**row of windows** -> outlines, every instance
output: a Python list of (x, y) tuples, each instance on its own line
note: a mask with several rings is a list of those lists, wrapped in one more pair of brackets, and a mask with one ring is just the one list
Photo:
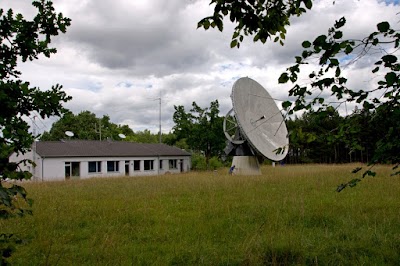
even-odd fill
[[(89, 161), (88, 164), (88, 172), (91, 173), (100, 173), (101, 171), (101, 161)], [(119, 161), (107, 161), (107, 172), (119, 172)], [(154, 160), (144, 160), (144, 170), (154, 170)], [(134, 160), (133, 163), (133, 167), (134, 171), (140, 171), (140, 160)], [(174, 160), (169, 160), (169, 169), (177, 169), (177, 161), (176, 159)], [(163, 169), (163, 160), (160, 160), (160, 166), (159, 164), (160, 169)], [(129, 161), (125, 161), (125, 164), (129, 164)]]
[[(168, 160), (169, 164), (169, 169), (178, 169), (177, 164), (178, 164), (178, 160), (176, 159), (172, 159), (174, 160)], [(163, 169), (163, 161), (165, 160), (160, 160), (159, 163), (160, 163), (159, 166), (160, 169)]]
[[(80, 177), (80, 162), (65, 162), (65, 178), (68, 179), (72, 177)], [(88, 173), (102, 173), (102, 161), (89, 161), (88, 164)], [(107, 161), (107, 172), (119, 172), (120, 168), (120, 161)], [(154, 170), (154, 160), (143, 160), (144, 171)], [(169, 169), (178, 169), (178, 160), (168, 160), (169, 165)], [(133, 160), (134, 171), (140, 171), (141, 161), (139, 160)], [(130, 176), (130, 165), (131, 161), (127, 160), (125, 163), (125, 174)], [(167, 160), (159, 160), (159, 168), (163, 170), (163, 162)]]

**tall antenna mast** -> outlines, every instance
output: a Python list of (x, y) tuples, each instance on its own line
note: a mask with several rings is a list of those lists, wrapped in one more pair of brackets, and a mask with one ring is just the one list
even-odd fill
[(155, 101), (158, 100), (159, 102), (159, 142), (161, 145), (162, 141), (161, 125), (161, 104), (162, 100), (161, 95), (161, 88), (160, 90), (160, 94), (158, 98), (154, 98), (151, 100)]
[(101, 119), (99, 119), (99, 130), (97, 130), (97, 123), (95, 123), (95, 131), (98, 135), (99, 133), (100, 142), (102, 139), (102, 135), (101, 130), (102, 126), (101, 123)]
[(162, 141), (161, 126), (161, 91), (160, 89), (159, 105), (159, 142), (161, 145)]

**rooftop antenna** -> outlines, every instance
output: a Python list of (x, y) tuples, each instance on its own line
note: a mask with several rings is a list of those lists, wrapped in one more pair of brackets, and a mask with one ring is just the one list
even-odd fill
[(65, 135), (69, 137), (70, 138), (74, 136), (74, 133), (71, 131), (65, 131)]
[(233, 107), (227, 114), (224, 120), (223, 125), (224, 133), (228, 141), (225, 151), (226, 155), (233, 155), (232, 166), (237, 174), (250, 175), (256, 175), (261, 174), (259, 163), (265, 158), (275, 161), (280, 161), (287, 155), (289, 142), (287, 129), (283, 117), (274, 100), (270, 95), (259, 83), (247, 77), (238, 80), (233, 84), (231, 96)]
[(95, 123), (95, 132), (100, 135), (99, 136), (100, 142), (102, 139), (102, 133), (101, 131), (102, 127), (101, 123), (101, 119), (99, 119), (99, 130), (97, 130), (97, 123)]

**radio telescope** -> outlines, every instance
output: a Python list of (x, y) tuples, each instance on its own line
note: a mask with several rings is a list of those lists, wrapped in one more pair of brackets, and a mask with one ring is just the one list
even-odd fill
[(225, 152), (228, 155), (233, 155), (232, 166), (235, 166), (235, 174), (256, 175), (261, 173), (259, 164), (265, 158), (275, 161), (280, 161), (287, 155), (289, 142), (287, 129), (281, 112), (268, 92), (258, 83), (250, 78), (245, 77), (238, 80), (233, 84), (231, 98), (233, 107), (227, 114), (223, 123), (223, 129), (228, 142)]

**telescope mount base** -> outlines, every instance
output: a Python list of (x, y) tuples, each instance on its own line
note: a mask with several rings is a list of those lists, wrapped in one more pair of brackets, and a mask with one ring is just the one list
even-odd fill
[(233, 173), (235, 175), (261, 175), (260, 165), (256, 156), (234, 156), (232, 162), (232, 166), (235, 166)]

